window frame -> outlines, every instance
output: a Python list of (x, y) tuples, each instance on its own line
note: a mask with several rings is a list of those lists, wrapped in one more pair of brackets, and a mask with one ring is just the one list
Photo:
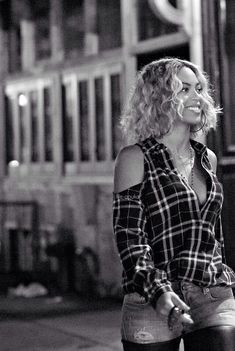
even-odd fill
[[(43, 90), (47, 88), (51, 89), (52, 95), (52, 114), (53, 112), (53, 104), (55, 104), (53, 93), (53, 77), (37, 77), (37, 78), (13, 80), (5, 82), (5, 96), (10, 98), (13, 103), (12, 107), (13, 113), (12, 119), (13, 125), (14, 144), (13, 148), (14, 152), (14, 159), (19, 162), (19, 167), (12, 167), (8, 164), (6, 165), (8, 173), (10, 176), (12, 172), (18, 172), (19, 175), (37, 175), (41, 173), (41, 171), (50, 173), (54, 171), (54, 141), (52, 149), (53, 156), (53, 160), (49, 162), (45, 160), (45, 146), (44, 123), (44, 111)], [(36, 91), (38, 97), (37, 101), (38, 129), (38, 146), (39, 156), (37, 162), (31, 160), (32, 150), (32, 131), (31, 114), (30, 116), (31, 109), (30, 102), (29, 104), (30, 93)], [(21, 145), (20, 134), (19, 108), (18, 99), (19, 94), (24, 94), (28, 101), (25, 112), (27, 128), (25, 132), (26, 140), (26, 153), (25, 160), (20, 161), (20, 149)], [(52, 116), (52, 139), (54, 139), (53, 135), (54, 131), (53, 131), (55, 123)]]
[[(112, 157), (112, 131), (111, 108), (111, 76), (115, 74), (120, 74), (120, 86), (121, 108), (123, 104), (124, 82), (124, 71), (122, 62), (111, 63), (106, 63), (81, 66), (71, 72), (64, 72), (62, 76), (62, 84), (66, 85), (70, 83), (71, 87), (74, 104), (73, 109), (73, 118), (74, 162), (64, 162), (64, 169), (65, 175), (82, 174), (95, 174), (100, 175), (112, 173), (114, 161)], [(89, 149), (91, 157), (90, 161), (81, 161), (81, 151), (79, 143), (80, 128), (79, 101), (78, 83), (82, 81), (88, 81), (88, 100), (89, 136), (90, 140), (89, 145)], [(105, 151), (106, 159), (101, 161), (96, 160), (95, 154), (96, 140), (96, 136), (95, 101), (95, 79), (103, 77), (104, 115), (105, 137)]]

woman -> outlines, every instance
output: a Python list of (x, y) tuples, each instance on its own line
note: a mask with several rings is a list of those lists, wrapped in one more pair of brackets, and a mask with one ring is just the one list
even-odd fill
[(124, 296), (122, 320), (122, 343), (125, 351), (150, 351), (178, 350), (180, 341), (183, 336), (185, 350), (230, 351), (235, 349), (235, 303), (231, 287), (235, 285), (235, 274), (225, 263), (223, 238), (221, 224), (221, 210), (223, 198), (222, 188), (215, 174), (217, 161), (215, 154), (204, 145), (191, 138), (201, 131), (205, 133), (211, 128), (216, 128), (216, 114), (221, 111), (215, 107), (209, 89), (208, 78), (198, 67), (190, 62), (174, 58), (165, 58), (146, 65), (138, 75), (136, 85), (132, 93), (127, 110), (121, 122), (124, 131), (135, 143), (122, 149), (117, 158), (114, 179), (114, 206), (113, 211), (114, 231), (119, 253), (123, 266), (123, 284)]

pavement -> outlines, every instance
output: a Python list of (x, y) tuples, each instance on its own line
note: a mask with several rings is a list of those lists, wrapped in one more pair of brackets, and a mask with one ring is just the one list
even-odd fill
[(114, 300), (91, 300), (83, 298), (65, 297), (62, 298), (58, 296), (51, 298), (37, 298), (29, 299), (0, 297), (0, 351), (73, 351), (77, 350), (96, 351), (122, 351), (120, 336), (121, 302)]
[[(73, 296), (62, 296), (31, 298), (25, 298), (19, 297), (13, 298), (0, 296), (0, 351), (79, 351), (122, 351), (120, 332), (121, 316), (121, 300), (113, 299), (95, 299)], [(179, 351), (183, 351), (182, 344)]]

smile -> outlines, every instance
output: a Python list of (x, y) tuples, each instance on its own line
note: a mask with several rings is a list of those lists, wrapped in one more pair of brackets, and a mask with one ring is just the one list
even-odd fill
[(201, 108), (198, 106), (190, 106), (186, 108), (189, 109), (191, 111), (195, 112), (196, 113), (200, 113), (201, 112)]

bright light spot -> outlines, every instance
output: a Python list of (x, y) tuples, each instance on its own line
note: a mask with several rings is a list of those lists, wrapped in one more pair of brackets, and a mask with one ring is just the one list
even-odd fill
[(19, 106), (22, 106), (23, 107), (27, 105), (28, 101), (27, 97), (23, 94), (20, 94), (18, 97), (18, 102)]
[(12, 167), (16, 168), (17, 167), (19, 166), (19, 162), (17, 160), (13, 160), (9, 162), (9, 166)]

